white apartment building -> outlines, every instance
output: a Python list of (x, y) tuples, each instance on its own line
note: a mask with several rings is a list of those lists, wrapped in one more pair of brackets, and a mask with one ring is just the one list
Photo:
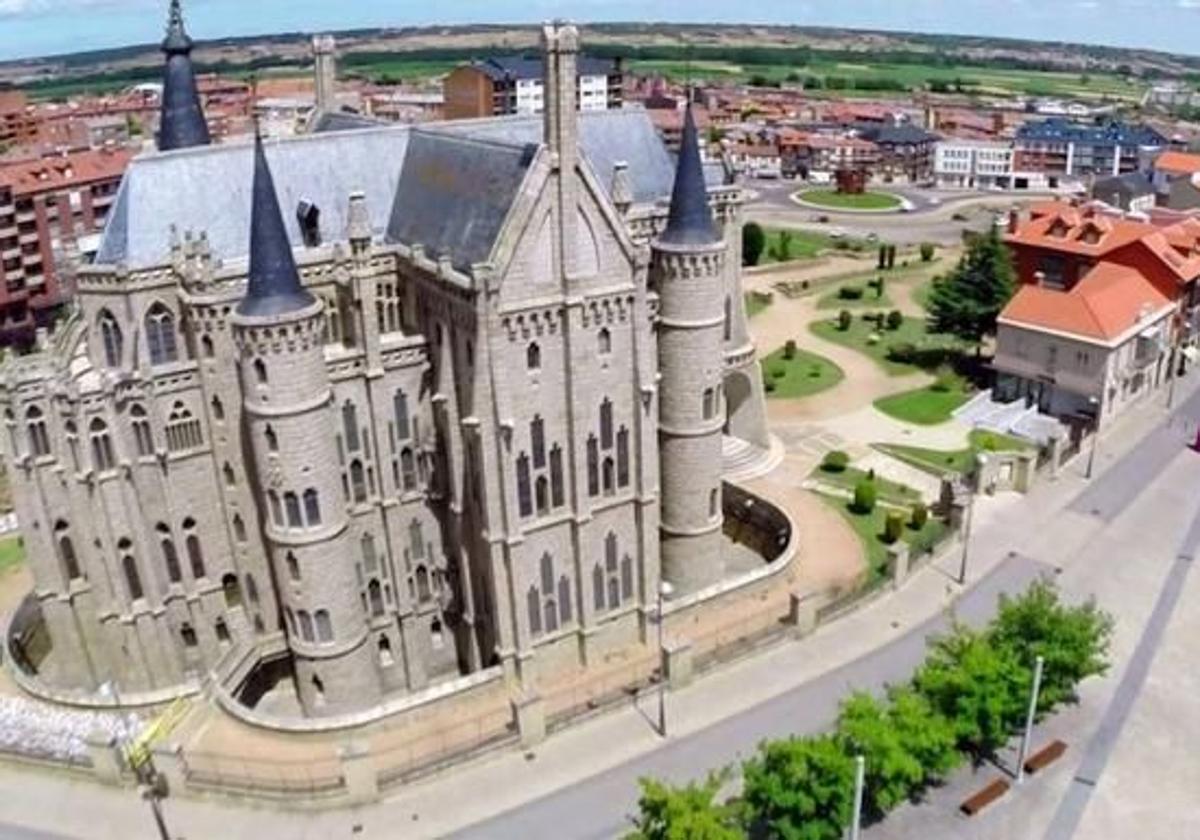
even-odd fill
[(938, 186), (944, 188), (979, 189), (1039, 189), (1045, 187), (1045, 177), (1039, 173), (1017, 173), (1014, 169), (1014, 148), (1010, 142), (960, 139), (951, 138), (937, 143), (935, 147), (934, 174)]

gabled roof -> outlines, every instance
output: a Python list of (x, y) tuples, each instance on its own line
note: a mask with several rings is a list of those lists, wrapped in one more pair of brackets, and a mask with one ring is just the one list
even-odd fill
[(412, 133), (387, 231), (388, 241), (411, 245), (421, 244), (432, 258), (448, 257), (455, 268), (465, 272), (475, 263), (487, 260), (539, 147), (533, 144), (514, 145), (418, 130)]
[(1200, 154), (1192, 154), (1176, 151), (1165, 151), (1155, 159), (1153, 166), (1156, 171), (1179, 175), (1189, 175), (1200, 173)]
[(1119, 338), (1147, 318), (1159, 316), (1174, 305), (1137, 269), (1102, 261), (1096, 265), (1068, 291), (1025, 285), (1020, 288), (999, 316), (1000, 322), (1068, 334), (1082, 339), (1107, 343)]

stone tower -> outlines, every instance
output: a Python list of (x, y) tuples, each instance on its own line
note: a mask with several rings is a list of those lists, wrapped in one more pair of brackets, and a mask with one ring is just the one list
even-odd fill
[(312, 46), (314, 57), (315, 87), (315, 104), (318, 111), (323, 112), (337, 111), (335, 99), (336, 93), (336, 40), (331, 34), (315, 35), (312, 40)]
[(298, 695), (306, 715), (332, 714), (375, 705), (381, 696), (381, 680), (368, 639), (367, 621), (353, 567), (348, 516), (339, 485), (339, 466), (332, 392), (324, 360), (324, 305), (302, 287), (261, 140), (256, 136), (248, 286), (233, 316), (244, 398), (245, 433), (264, 510), (262, 520), (293, 658)]
[(184, 29), (180, 0), (171, 0), (166, 36), (161, 46), (166, 58), (165, 64), (158, 144), (160, 150), (165, 151), (210, 144), (210, 137), (207, 123), (203, 113), (190, 56), (194, 44)]
[(721, 497), (723, 404), (724, 266), (725, 244), (715, 224), (708, 201), (694, 117), (688, 106), (666, 228), (652, 246), (652, 279), (660, 300), (658, 327), (660, 468), (661, 474), (661, 553), (664, 578), (681, 592), (692, 592), (718, 581), (723, 574)]

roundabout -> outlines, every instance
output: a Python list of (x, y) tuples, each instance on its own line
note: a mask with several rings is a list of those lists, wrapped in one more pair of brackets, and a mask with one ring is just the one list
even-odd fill
[(860, 193), (842, 193), (834, 189), (816, 188), (809, 188), (791, 194), (790, 199), (799, 205), (810, 208), (842, 213), (889, 213), (901, 211), (909, 204), (900, 196), (892, 193), (879, 191), (868, 191)]

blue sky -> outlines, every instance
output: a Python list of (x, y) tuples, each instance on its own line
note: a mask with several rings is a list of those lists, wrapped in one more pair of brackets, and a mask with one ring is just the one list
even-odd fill
[[(191, 33), (199, 38), (279, 32), (353, 28), (365, 26), (481, 22), (534, 22), (560, 16), (582, 23), (590, 21), (663, 20), (698, 22), (786, 23), (1054, 39), (1200, 53), (1200, 0), (737, 0), (503, 0), (443, 0), (439, 3), (387, 0), (184, 0)], [(152, 41), (160, 38), (167, 0), (0, 0), (0, 60)]]

